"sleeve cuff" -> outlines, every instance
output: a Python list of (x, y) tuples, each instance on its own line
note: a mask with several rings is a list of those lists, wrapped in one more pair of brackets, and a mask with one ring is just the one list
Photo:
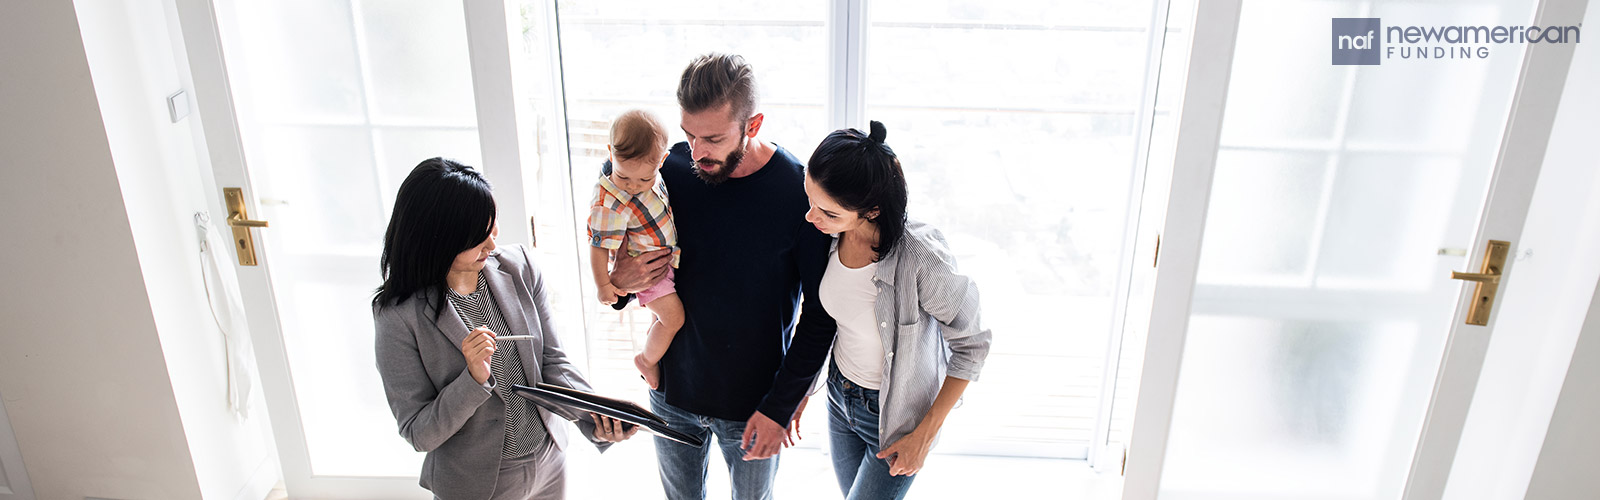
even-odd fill
[(763, 404), (757, 411), (777, 423), (786, 430), (794, 413), (794, 407), (789, 407), (787, 413), (783, 413), (785, 409)]
[(969, 369), (963, 369), (961, 370), (951, 369), (947, 372), (947, 376), (972, 382), (978, 381), (980, 371), (976, 368)]

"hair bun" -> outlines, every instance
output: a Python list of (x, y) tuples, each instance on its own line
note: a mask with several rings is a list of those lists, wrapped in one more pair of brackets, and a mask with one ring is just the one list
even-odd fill
[(868, 135), (868, 139), (875, 143), (882, 144), (886, 137), (886, 129), (881, 122), (875, 120), (870, 122), (870, 134)]

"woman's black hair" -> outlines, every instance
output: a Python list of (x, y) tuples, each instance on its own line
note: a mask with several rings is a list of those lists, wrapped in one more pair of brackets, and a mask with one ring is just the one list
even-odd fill
[(374, 304), (379, 306), (398, 305), (419, 291), (432, 290), (443, 296), (446, 277), (457, 255), (482, 243), (488, 238), (496, 217), (496, 208), (489, 183), (474, 169), (451, 160), (436, 157), (423, 161), (416, 166), (400, 186), (386, 233), (380, 266), (384, 281), (375, 293)]
[[(873, 248), (879, 259), (891, 252), (902, 237), (906, 222), (907, 186), (900, 162), (891, 148), (885, 142), (886, 130), (882, 123), (873, 120), (870, 124), (871, 134), (865, 134), (855, 128), (833, 131), (820, 143), (808, 162), (807, 173), (820, 188), (844, 208), (852, 211), (876, 225), (878, 232), (878, 244)], [(867, 217), (872, 210), (877, 210), (877, 217)]]

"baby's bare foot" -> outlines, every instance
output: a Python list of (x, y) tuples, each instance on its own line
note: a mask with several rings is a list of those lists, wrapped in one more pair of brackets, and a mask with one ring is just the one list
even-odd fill
[(634, 360), (636, 367), (643, 376), (648, 386), (652, 389), (658, 389), (659, 379), (659, 364), (648, 362), (648, 359), (641, 353), (635, 356)]

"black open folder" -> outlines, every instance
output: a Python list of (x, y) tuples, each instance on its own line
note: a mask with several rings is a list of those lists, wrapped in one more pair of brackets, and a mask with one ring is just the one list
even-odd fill
[(594, 413), (616, 419), (628, 424), (641, 426), (643, 430), (664, 438), (700, 448), (704, 443), (702, 439), (670, 428), (663, 419), (646, 409), (628, 401), (605, 397), (591, 393), (539, 382), (536, 386), (513, 385), (511, 391), (550, 411), (573, 421), (588, 418), (587, 413)]

